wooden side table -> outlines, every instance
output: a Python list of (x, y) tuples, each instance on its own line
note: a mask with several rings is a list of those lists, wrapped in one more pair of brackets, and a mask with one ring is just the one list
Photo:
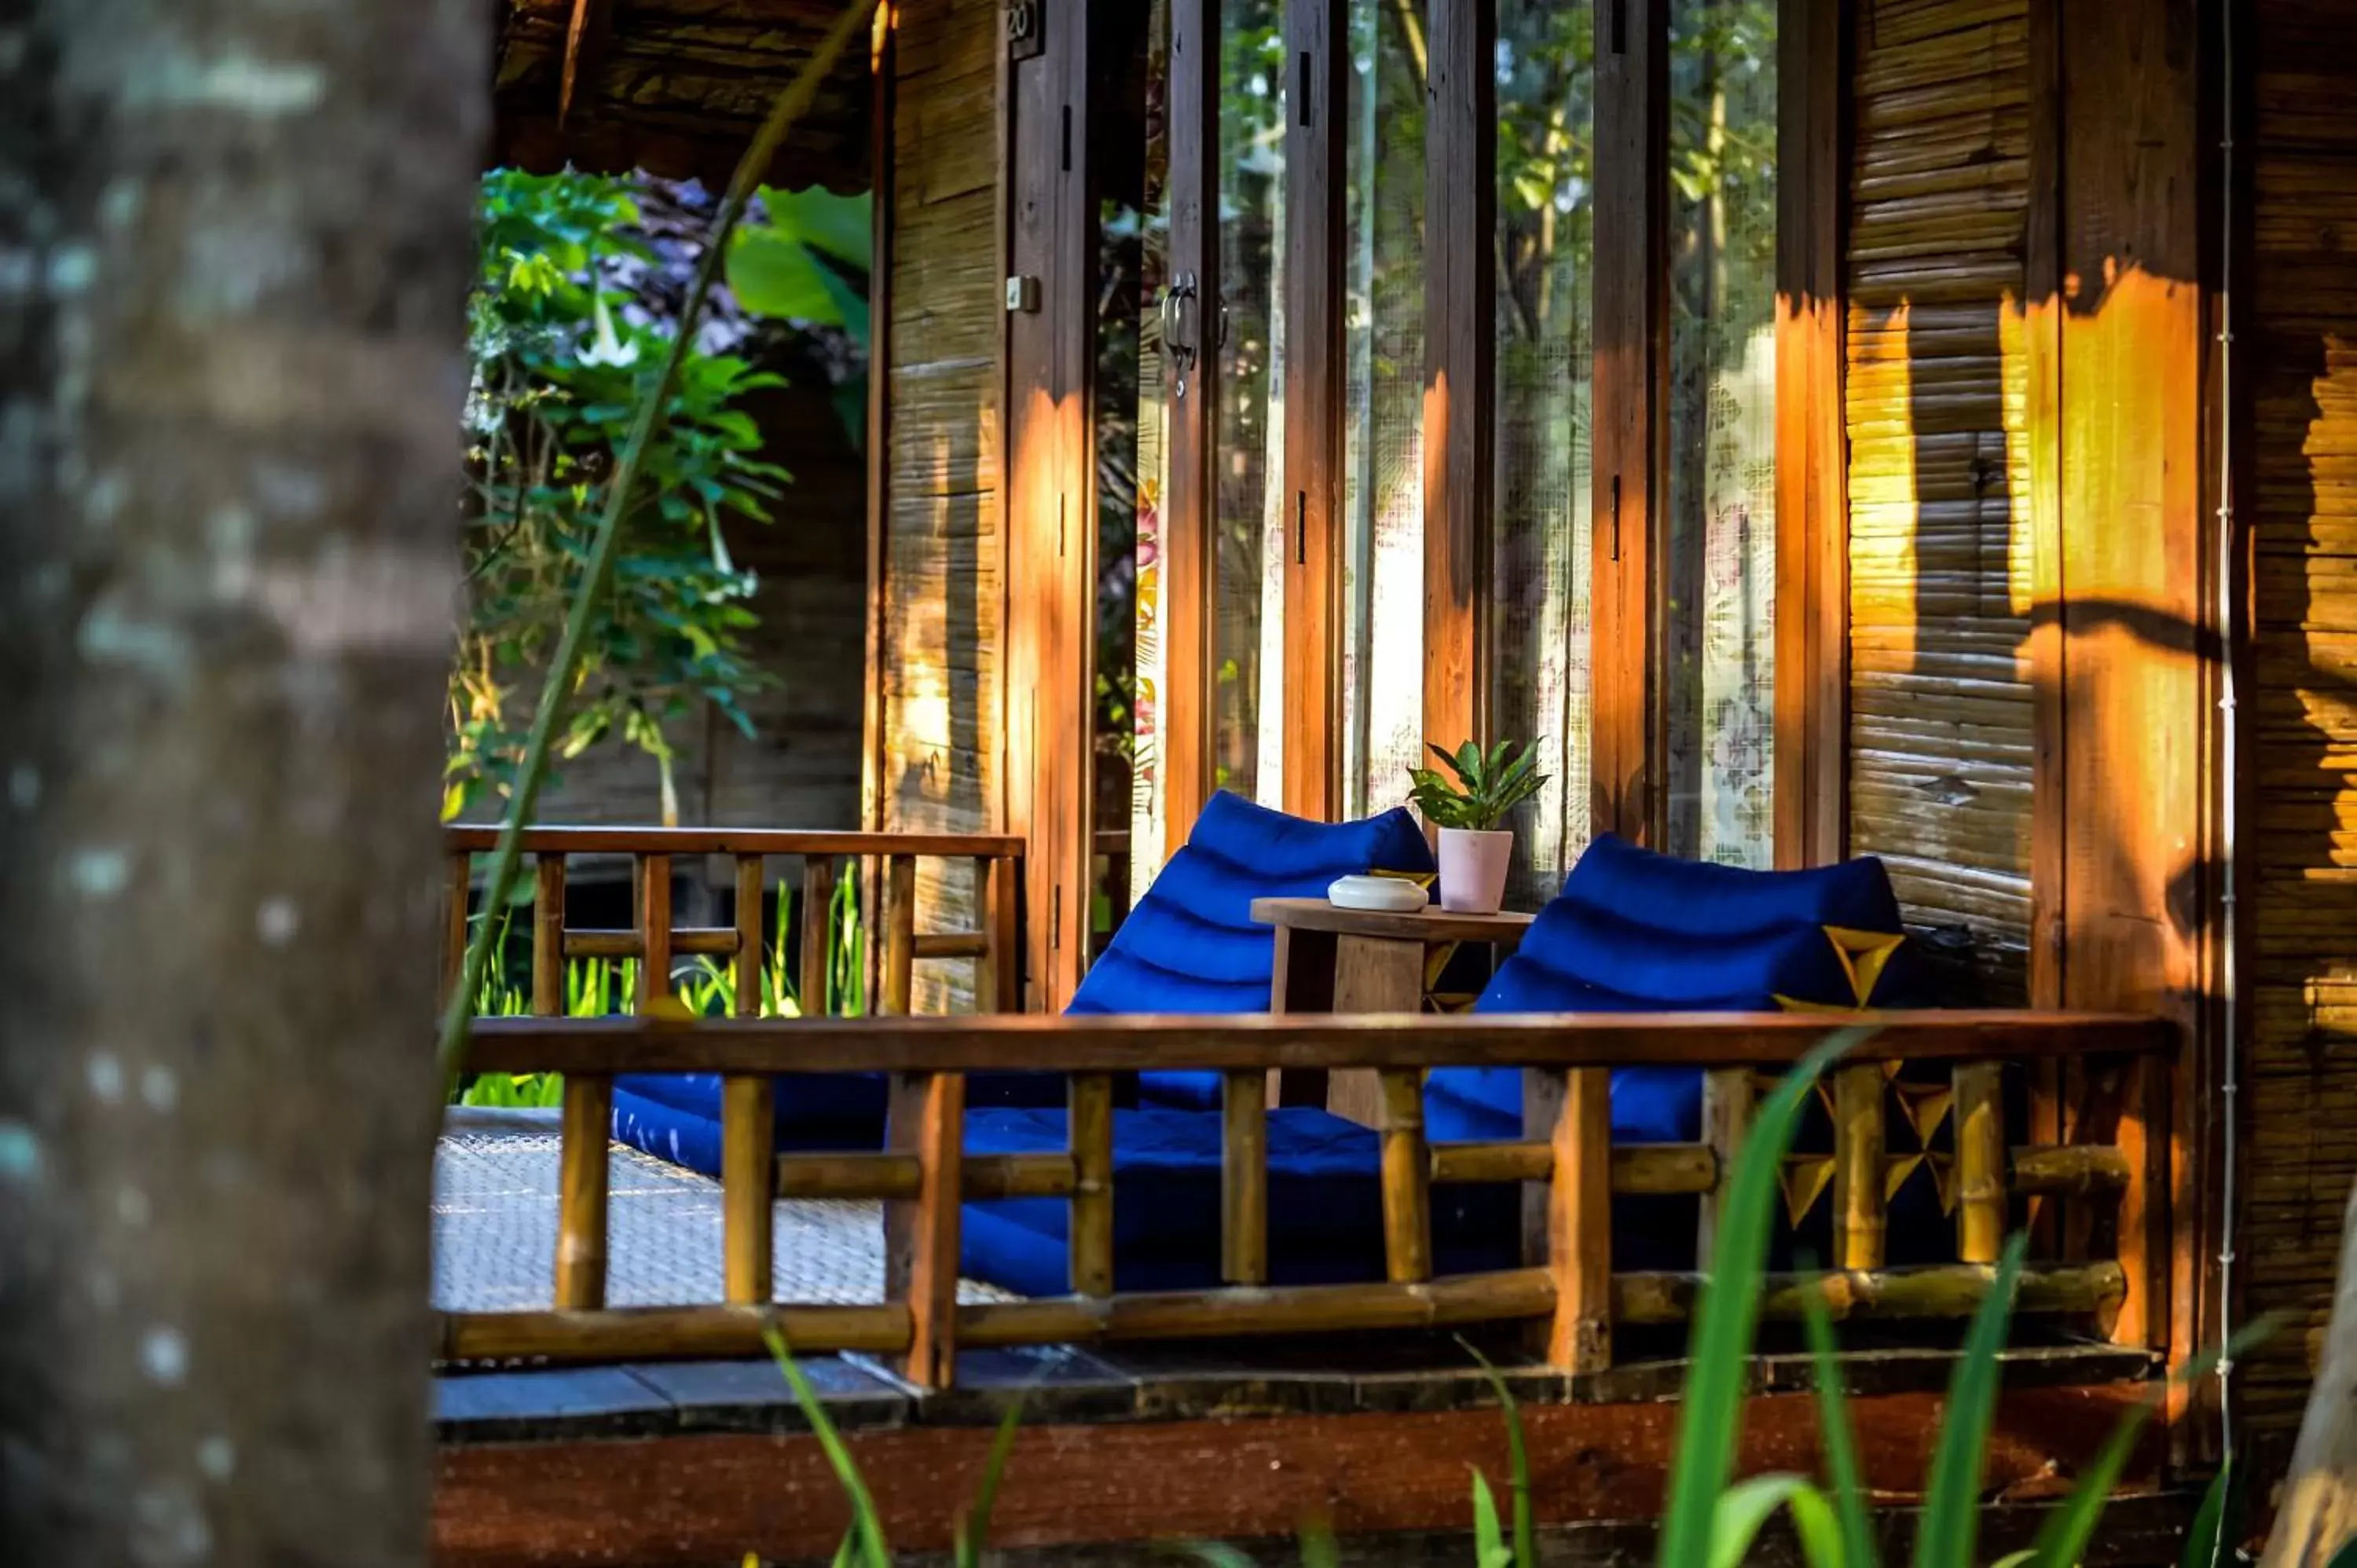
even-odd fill
[[(1434, 906), (1411, 913), (1343, 909), (1317, 897), (1254, 899), (1250, 909), (1254, 919), (1275, 929), (1271, 1012), (1391, 1013), (1421, 1011), (1428, 956), (1434, 948), (1454, 943), (1480, 942), (1509, 950), (1516, 946), (1534, 918), (1527, 914), (1466, 915), (1446, 912)], [(1291, 1072), (1271, 1086), (1272, 1104), (1323, 1103), (1336, 1113), (1370, 1126), (1380, 1124), (1382, 1099), (1372, 1070), (1352, 1069), (1328, 1074)]]

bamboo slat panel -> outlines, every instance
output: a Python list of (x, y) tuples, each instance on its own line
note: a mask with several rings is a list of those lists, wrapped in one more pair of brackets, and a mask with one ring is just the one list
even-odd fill
[(2332, 1290), (2341, 1208), (2357, 1172), (2357, 1145), (2345, 1133), (2357, 1101), (2357, 282), (2344, 248), (2357, 212), (2357, 55), (2343, 8), (2311, 0), (2266, 0), (2257, 6), (2252, 181), (2250, 314), (2236, 322), (2251, 408), (2250, 449), (2237, 499), (2254, 540), (2252, 689), (2244, 692), (2245, 852), (2250, 858), (2244, 977), (2252, 1049), (2246, 1111), (2245, 1301), (2296, 1307), (2303, 1320), (2249, 1359), (2241, 1387), (2254, 1426), (2287, 1435), (2297, 1424)]
[(1958, 967), (1975, 1001), (2016, 1003), (2027, 996), (2033, 705), (2028, 659), (2029, 577), (2026, 460), (2020, 449), (2029, 385), (2012, 320), (2022, 295), (2029, 175), (2027, 7), (2025, 0), (1871, 0), (1858, 8), (1846, 255), (1850, 547), (1849, 849), (1885, 856), (1910, 925)]
[[(886, 274), (886, 428), (882, 467), (883, 593), (872, 826), (896, 831), (980, 831), (996, 822), (1002, 704), (998, 338), (1002, 311), (998, 236), (996, 60), (1003, 23), (996, 7), (913, 0), (895, 6), (895, 86), (890, 166), (877, 183), (893, 230)], [(980, 929), (979, 887), (971, 864), (921, 861), (916, 875), (918, 929)], [(967, 1009), (975, 1005), (972, 964), (920, 964), (911, 1004), (921, 1013)]]

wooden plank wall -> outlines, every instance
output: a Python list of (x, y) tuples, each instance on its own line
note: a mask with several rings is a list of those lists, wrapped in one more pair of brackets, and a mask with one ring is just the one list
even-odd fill
[(2253, 542), (2253, 688), (2244, 692), (2245, 987), (2250, 1029), (2244, 1230), (2239, 1240), (2247, 1306), (2296, 1306), (2303, 1320), (2245, 1364), (2242, 1391), (2253, 1428), (2286, 1440), (2296, 1424), (2330, 1298), (2341, 1211), (2357, 1172), (2357, 1142), (2348, 1131), (2357, 1102), (2357, 35), (2336, 0), (2254, 0), (2246, 145), (2252, 146), (2249, 269), (2237, 321), (2248, 424), (2236, 506)]
[[(889, 202), (885, 384), (877, 718), (870, 756), (868, 817), (883, 830), (985, 831), (997, 824), (1002, 736), (999, 352), (1003, 304), (999, 266), (998, 7), (941, 0), (897, 3), (890, 158), (877, 199)], [(919, 929), (971, 929), (978, 924), (971, 869), (922, 860), (918, 882)], [(921, 965), (914, 1002), (919, 1012), (972, 1005), (972, 979), (962, 963)]]
[(1911, 926), (1960, 971), (1952, 978), (1989, 1004), (2027, 999), (2033, 701), (2029, 661), (2027, 489), (2025, 358), (2004, 350), (2023, 298), (2030, 145), (2025, 0), (1859, 0), (1850, 116), (1852, 211), (1846, 240), (1850, 673), (1848, 851), (1886, 857)]

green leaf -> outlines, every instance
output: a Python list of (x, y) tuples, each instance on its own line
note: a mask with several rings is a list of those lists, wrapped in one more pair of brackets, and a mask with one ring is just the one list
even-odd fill
[(2234, 1536), (2239, 1533), (2240, 1487), (2231, 1455), (2206, 1489), (2180, 1556), (2180, 1568), (2219, 1568)]
[(979, 1568), (981, 1553), (987, 1541), (990, 1518), (1021, 1419), (1024, 1399), (1018, 1394), (1001, 1419), (986, 1458), (985, 1466), (974, 1499), (956, 1524), (954, 1545), (955, 1568)]
[(1833, 1033), (1796, 1064), (1762, 1105), (1730, 1176), (1709, 1273), (1697, 1303), (1689, 1348), (1690, 1369), (1679, 1415), (1678, 1444), (1656, 1553), (1661, 1568), (1695, 1568), (1705, 1560), (1717, 1499), (1731, 1475), (1740, 1424), (1746, 1368), (1756, 1329), (1772, 1212), (1779, 1197), (1779, 1170), (1803, 1105), (1827, 1066), (1872, 1035), (1871, 1026)]
[(859, 1539), (861, 1568), (890, 1568), (888, 1548), (870, 1494), (856, 1463), (815, 1391), (794, 1359), (781, 1331), (773, 1325), (764, 1326), (763, 1337), (850, 1500), (854, 1517), (853, 1530)]
[(1513, 1536), (1513, 1561), (1517, 1568), (1536, 1568), (1534, 1524), (1531, 1504), (1531, 1480), (1525, 1437), (1517, 1402), (1505, 1379), (1481, 1351), (1461, 1335), (1458, 1342), (1473, 1358), (1500, 1402), (1508, 1437)]
[(1851, 1568), (1876, 1568), (1878, 1555), (1857, 1454), (1855, 1430), (1847, 1412), (1836, 1359), (1837, 1350), (1832, 1322), (1818, 1282), (1812, 1281), (1800, 1291), (1806, 1334), (1812, 1356), (1832, 1501), (1837, 1514), (1845, 1560)]
[(1727, 1488), (1717, 1500), (1711, 1523), (1706, 1568), (1738, 1568), (1746, 1559), (1760, 1530), (1779, 1508), (1790, 1507), (1805, 1560), (1814, 1568), (1845, 1568), (1841, 1538), (1831, 1509), (1821, 1493), (1802, 1476), (1780, 1473), (1748, 1478)]
[(1504, 1541), (1500, 1520), (1491, 1490), (1480, 1470), (1474, 1469), (1471, 1477), (1474, 1542), (1477, 1568), (1512, 1568), (1513, 1553)]
[(1940, 1436), (1926, 1482), (1927, 1503), (1915, 1538), (1914, 1568), (1973, 1568), (1986, 1446), (2000, 1375), (1999, 1355), (2005, 1343), (2016, 1287), (2027, 1249), (2027, 1234), (2016, 1233), (2006, 1246), (1989, 1289), (1975, 1316), (1951, 1382)]
[(840, 196), (815, 187), (797, 191), (763, 187), (759, 194), (770, 220), (766, 229), (753, 228), (747, 231), (782, 234), (863, 272), (872, 268), (872, 203), (869, 195)]

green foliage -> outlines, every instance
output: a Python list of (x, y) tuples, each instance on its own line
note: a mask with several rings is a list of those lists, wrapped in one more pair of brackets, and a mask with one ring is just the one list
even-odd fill
[(1536, 745), (1500, 740), (1486, 756), (1476, 743), (1468, 740), (1453, 757), (1435, 744), (1429, 747), (1455, 777), (1455, 782), (1434, 768), (1411, 768), (1412, 789), (1409, 797), (1429, 822), (1439, 827), (1480, 831), (1493, 830), (1512, 808), (1536, 793), (1548, 779), (1536, 771)]
[(740, 228), (732, 241), (726, 264), (728, 288), (746, 310), (778, 318), (844, 327), (864, 340), (869, 332), (868, 288), (872, 263), (871, 199), (866, 195), (837, 196), (822, 189), (783, 191), (764, 188), (759, 196), (769, 221)]
[[(444, 805), (446, 821), (511, 786), (524, 737), (514, 692), (545, 667), (588, 558), (608, 478), (638, 409), (646, 371), (667, 354), (673, 325), (662, 312), (640, 307), (616, 280), (618, 266), (652, 259), (629, 186), (620, 180), (567, 173), (543, 177), (500, 169), (484, 177), (479, 196), (479, 266), (468, 306), (471, 378), (465, 421), (468, 482), (463, 509), (468, 605), (450, 685), (451, 745)], [(611, 591), (595, 608), (559, 753), (570, 758), (611, 737), (641, 750), (658, 764), (666, 822), (675, 820), (669, 731), (707, 702), (749, 736), (742, 695), (768, 682), (741, 652), (755, 579), (730, 560), (723, 527), (731, 515), (765, 522), (788, 475), (759, 458), (761, 434), (739, 404), (751, 393), (780, 382), (741, 359), (690, 346), (631, 489)]]

